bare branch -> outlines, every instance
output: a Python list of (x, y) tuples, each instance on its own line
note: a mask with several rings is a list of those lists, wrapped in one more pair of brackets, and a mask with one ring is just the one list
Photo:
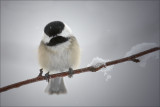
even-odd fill
[[(154, 47), (156, 48), (152, 48), (148, 50), (132, 55), (128, 57), (123, 58), (112, 61), (106, 62), (105, 65), (102, 65), (96, 68), (95, 68), (92, 66), (84, 68), (78, 69), (73, 71), (74, 74), (77, 74), (87, 72), (95, 72), (99, 70), (104, 67), (117, 64), (120, 63), (128, 61), (132, 61), (137, 63), (141, 61), (139, 59), (135, 59), (139, 57), (153, 52), (156, 51), (160, 50), (160, 47)], [(0, 92), (2, 92), (15, 88), (31, 83), (37, 82), (40, 81), (45, 80), (45, 77), (40, 75), (42, 74), (42, 70), (41, 68), (39, 76), (31, 79), (26, 80), (16, 83), (0, 88)], [(49, 77), (53, 78), (58, 77), (62, 77), (70, 75), (69, 72), (63, 72), (61, 73), (53, 74)]]

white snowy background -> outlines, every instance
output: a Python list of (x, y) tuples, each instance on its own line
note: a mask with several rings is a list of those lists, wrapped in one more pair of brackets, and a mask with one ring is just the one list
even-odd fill
[[(158, 0), (148, 1), (100, 1), (95, 1), (1, 1), (1, 18), (1, 33), (1, 39), (0, 43), (1, 49), (1, 60), (0, 85), (1, 87), (37, 76), (39, 72), (39, 67), (37, 59), (37, 49), (43, 34), (43, 29), (45, 25), (51, 21), (59, 20), (64, 22), (70, 26), (80, 45), (81, 49), (81, 63), (80, 67), (86, 67), (90, 62), (91, 64), (93, 58), (99, 58), (102, 62), (105, 60), (112, 60), (123, 57), (132, 53), (131, 49), (139, 47), (142, 50), (141, 46), (147, 47), (146, 49), (159, 44), (160, 41), (159, 36), (160, 23), (159, 10), (160, 4)], [(160, 106), (159, 79), (159, 60), (156, 53), (144, 61), (142, 65), (131, 62), (123, 63), (110, 67), (106, 72), (86, 73), (75, 75), (71, 79), (67, 77), (64, 78), (68, 93), (64, 95), (49, 95), (43, 92), (48, 82), (43, 81), (23, 86), (19, 88), (7, 91), (0, 94), (0, 106)]]

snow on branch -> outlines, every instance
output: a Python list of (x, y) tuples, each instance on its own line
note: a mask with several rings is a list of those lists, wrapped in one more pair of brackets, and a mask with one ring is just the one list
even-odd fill
[[(157, 47), (159, 46), (155, 43), (140, 43), (142, 44), (138, 44), (134, 46), (129, 50), (131, 51), (128, 51), (124, 57), (126, 57), (132, 55), (136, 53), (142, 52), (144, 50), (149, 49), (153, 47)], [(145, 67), (146, 63), (152, 58), (157, 59), (159, 59), (159, 52), (157, 51), (158, 52), (150, 53), (148, 54), (139, 58), (140, 62), (139, 64), (141, 67)]]
[[(102, 65), (105, 65), (107, 61), (108, 63), (110, 60), (109, 59), (105, 60), (101, 58), (97, 57), (96, 57), (92, 59), (91, 63), (88, 64), (87, 67), (91, 66), (97, 68)], [(106, 66), (100, 69), (99, 71), (103, 72), (105, 77), (106, 77), (105, 81), (109, 81), (107, 80), (111, 79), (111, 75), (107, 73), (110, 71), (114, 68), (114, 65), (110, 65), (112, 66), (107, 66), (106, 68)]]
[[(137, 53), (138, 54), (133, 54), (129, 56), (127, 56), (123, 58), (107, 62), (104, 62), (104, 60), (99, 59), (101, 63), (96, 64), (94, 61), (90, 66), (87, 66), (89, 67), (74, 70), (73, 73), (76, 74), (87, 72), (95, 72), (101, 70), (103, 68), (107, 68), (109, 66), (124, 62), (128, 61), (132, 61), (137, 63), (141, 61), (138, 59), (137, 58), (150, 53), (160, 50), (160, 47), (155, 47), (150, 49)], [(26, 80), (16, 83), (6, 86), (0, 88), (0, 92), (3, 92), (14, 88), (18, 88), (19, 87), (27, 84), (36, 82), (40, 81), (45, 80), (45, 77), (40, 75), (37, 76), (37, 77), (30, 79)], [(63, 77), (70, 75), (70, 73), (68, 72), (61, 72), (63, 73), (59, 73), (50, 75), (50, 78)], [(42, 70), (39, 71), (42, 73)]]

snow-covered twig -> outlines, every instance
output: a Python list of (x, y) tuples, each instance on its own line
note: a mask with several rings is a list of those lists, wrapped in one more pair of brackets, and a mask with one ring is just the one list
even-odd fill
[[(114, 65), (120, 63), (128, 61), (138, 62), (141, 60), (137, 59), (137, 58), (142, 56), (153, 52), (156, 51), (160, 50), (160, 47), (154, 47), (156, 48), (152, 48), (136, 54), (123, 58), (112, 61), (110, 61), (96, 67), (95, 66), (91, 66), (84, 68), (78, 69), (73, 71), (74, 74), (77, 74), (87, 72), (95, 72), (99, 70), (104, 67), (111, 66), (109, 65)], [(23, 81), (16, 83), (0, 88), (0, 92), (2, 92), (15, 88), (31, 83), (32, 83), (40, 81), (45, 80), (45, 77), (43, 76), (39, 76), (41, 75), (38, 76), (34, 78)], [(62, 77), (70, 75), (69, 72), (61, 72), (63, 73), (59, 73), (50, 75), (50, 78)]]

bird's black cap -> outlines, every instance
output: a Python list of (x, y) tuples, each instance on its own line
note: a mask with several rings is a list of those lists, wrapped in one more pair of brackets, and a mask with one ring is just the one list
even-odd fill
[(61, 33), (65, 26), (63, 22), (59, 21), (54, 21), (49, 23), (45, 26), (44, 30), (45, 34), (49, 36), (49, 37), (53, 36), (57, 36), (56, 35)]

